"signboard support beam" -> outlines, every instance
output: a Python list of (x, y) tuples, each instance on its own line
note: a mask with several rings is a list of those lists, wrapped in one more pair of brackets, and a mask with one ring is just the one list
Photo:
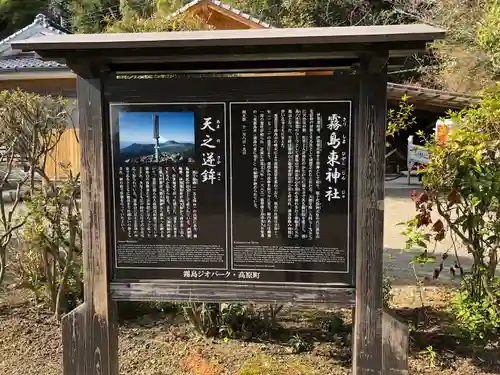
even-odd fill
[(356, 170), (357, 198), (356, 282), (356, 302), (354, 326), (353, 375), (382, 374), (382, 284), (383, 262), (383, 220), (385, 140), (387, 64), (388, 58), (387, 51), (362, 55), (359, 69), (360, 79), (359, 121), (355, 134), (357, 166)]
[(93, 67), (79, 73), (77, 84), (79, 111), (82, 175), (81, 191), (82, 199), (82, 218), (83, 232), (82, 245), (84, 257), (84, 282), (85, 304), (63, 318), (63, 341), (67, 343), (64, 347), (63, 361), (65, 375), (85, 374), (118, 375), (118, 339), (116, 325), (116, 302), (112, 301), (109, 294), (110, 272), (107, 256), (109, 243), (109, 219), (106, 215), (108, 198), (107, 179), (107, 147), (105, 121), (104, 121), (100, 72)]

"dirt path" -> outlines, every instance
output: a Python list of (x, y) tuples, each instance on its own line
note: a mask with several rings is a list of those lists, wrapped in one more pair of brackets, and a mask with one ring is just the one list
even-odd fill
[[(421, 253), (422, 249), (414, 249), (407, 251), (402, 251), (405, 247), (405, 236), (401, 234), (405, 226), (397, 224), (407, 221), (415, 215), (415, 208), (414, 203), (410, 198), (412, 190), (418, 190), (420, 187), (416, 179), (412, 179), (412, 185), (408, 187), (406, 179), (402, 178), (391, 182), (386, 183), (386, 188), (384, 224), (384, 265), (386, 269), (386, 274), (392, 280), (393, 294), (399, 298), (399, 305), (410, 307), (417, 307), (422, 305), (422, 296), (426, 304), (432, 304), (433, 295), (441, 287), (457, 288), (461, 282), (458, 274), (454, 277), (449, 270), (456, 258), (453, 242), (449, 235), (433, 250), (437, 260), (441, 261), (441, 255), (450, 249), (449, 257), (444, 264), (444, 270), (436, 281), (432, 277), (437, 264), (415, 265), (415, 267), (409, 264), (413, 257)], [(473, 261), (471, 256), (460, 242), (456, 241), (455, 245), (460, 264), (466, 272), (470, 269)], [(424, 288), (417, 287), (416, 276), (423, 282)], [(497, 273), (500, 277), (500, 265), (497, 269)]]
[[(385, 256), (384, 261), (388, 271), (388, 275), (392, 277), (395, 285), (403, 286), (409, 284), (414, 284), (415, 278), (413, 269), (409, 264), (413, 256), (422, 252), (417, 249), (406, 251), (401, 251), (405, 246), (405, 238), (401, 233), (405, 227), (397, 224), (408, 220), (415, 215), (415, 208), (414, 203), (410, 198), (412, 190), (418, 190), (420, 187), (415, 179), (412, 180), (412, 185), (408, 186), (405, 177), (397, 180), (386, 183), (385, 213), (384, 220), (384, 244)], [(447, 237), (435, 248), (435, 254), (438, 260), (443, 253), (450, 249), (450, 256), (445, 263), (445, 271), (440, 276), (439, 280), (432, 282), (436, 284), (458, 285), (459, 281), (458, 277), (453, 277), (449, 269), (455, 259), (455, 254), (453, 242), (448, 234)], [(457, 241), (456, 246), (459, 261), (465, 270), (468, 270), (472, 264), (472, 256), (468, 254), (466, 248)], [(433, 271), (436, 266), (435, 264), (429, 264), (424, 266), (416, 266), (417, 274), (421, 277), (427, 276), (432, 279)], [(432, 250), (433, 249), (429, 249), (429, 254)]]

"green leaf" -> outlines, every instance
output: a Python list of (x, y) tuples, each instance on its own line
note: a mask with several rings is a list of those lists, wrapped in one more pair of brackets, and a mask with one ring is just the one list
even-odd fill
[(423, 265), (421, 264), (435, 263), (436, 261), (436, 257), (422, 254), (415, 256), (411, 262), (410, 260), (410, 264), (418, 264)]

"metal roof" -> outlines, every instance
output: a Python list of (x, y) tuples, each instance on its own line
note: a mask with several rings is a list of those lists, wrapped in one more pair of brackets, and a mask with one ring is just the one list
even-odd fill
[(169, 16), (173, 18), (192, 9), (201, 4), (206, 3), (210, 4), (232, 13), (236, 16), (240, 17), (255, 24), (257, 26), (261, 28), (273, 28), (270, 24), (263, 21), (262, 20), (252, 16), (218, 0), (194, 0), (181, 7)]
[(266, 29), (195, 31), (143, 33), (82, 34), (60, 35), (54, 35), (13, 42), (13, 47), (27, 51), (35, 50), (39, 52), (59, 50), (70, 50), (74, 52), (80, 50), (100, 50), (105, 51), (126, 49), (128, 53), (130, 49), (210, 47), (248, 47), (290, 45), (331, 45), (329, 46), (352, 44), (386, 44), (403, 43), (394, 49), (404, 50), (417, 48), (412, 43), (416, 42), (420, 50), (424, 47), (423, 43), (444, 38), (445, 34), (444, 30), (424, 24), (404, 25), (362, 26), (314, 28), (286, 28), (282, 29), (274, 28)]

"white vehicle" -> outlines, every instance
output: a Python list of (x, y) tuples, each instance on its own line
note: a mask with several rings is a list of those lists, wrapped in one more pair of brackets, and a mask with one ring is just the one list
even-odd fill
[(408, 137), (407, 167), (408, 172), (407, 175), (408, 181), (408, 185), (410, 185), (411, 176), (411, 172), (416, 165), (424, 166), (428, 164), (429, 156), (428, 152), (423, 146), (415, 145), (413, 142), (413, 135)]
[[(411, 172), (415, 166), (424, 166), (428, 164), (429, 154), (427, 150), (422, 146), (416, 145), (413, 141), (415, 136), (412, 135), (408, 137), (407, 165), (407, 171), (408, 185), (410, 184)], [(444, 120), (438, 120), (435, 127), (436, 141), (440, 144), (445, 144), (447, 135), (452, 127), (453, 123), (449, 118)]]

